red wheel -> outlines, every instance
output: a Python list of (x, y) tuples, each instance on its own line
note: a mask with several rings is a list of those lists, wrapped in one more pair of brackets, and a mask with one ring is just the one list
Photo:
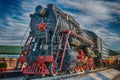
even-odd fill
[(82, 72), (85, 72), (87, 69), (87, 65), (83, 65), (82, 68)]
[(75, 70), (79, 75), (81, 71), (81, 70), (80, 66), (77, 66), (75, 69)]
[(84, 59), (85, 55), (83, 51), (84, 50), (79, 50), (76, 52), (76, 56), (78, 60), (80, 59)]
[(56, 69), (56, 65), (52, 63), (50, 65), (50, 70), (52, 71), (50, 71), (53, 76), (55, 76), (59, 73), (58, 72)]
[(90, 60), (88, 62), (90, 70), (92, 70), (94, 67), (94, 61), (92, 57), (88, 59)]
[(68, 71), (70, 74), (74, 73), (74, 69), (72, 69)]
[(82, 69), (82, 72), (87, 71), (89, 69), (88, 64), (88, 56), (87, 56), (83, 59), (82, 60), (82, 67), (81, 65)]

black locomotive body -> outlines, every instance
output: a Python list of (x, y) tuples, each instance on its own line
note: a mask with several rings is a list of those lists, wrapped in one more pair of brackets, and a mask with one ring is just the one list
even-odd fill
[[(48, 3), (47, 8), (45, 8), (39, 5), (35, 8), (35, 13), (30, 15), (31, 19), (30, 24), (30, 33), (28, 38), (25, 44), (22, 52), (19, 59), (18, 66), (22, 69), (24, 74), (50, 74), (55, 75), (59, 72), (67, 72), (75, 70), (77, 72), (94, 69), (95, 65), (94, 67), (95, 62), (93, 58), (100, 57), (99, 52), (96, 53), (95, 47), (98, 46), (97, 43), (98, 42), (93, 40), (95, 40), (95, 37), (91, 36), (90, 32), (80, 29), (80, 27), (79, 25), (70, 15), (66, 14), (59, 9), (53, 4), (49, 4)], [(101, 58), (97, 61), (100, 62), (98, 61), (102, 60)]]

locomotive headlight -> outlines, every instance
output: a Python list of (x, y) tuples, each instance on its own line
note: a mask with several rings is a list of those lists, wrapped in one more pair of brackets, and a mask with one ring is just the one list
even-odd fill
[(44, 45), (43, 46), (43, 50), (46, 50), (44, 51), (48, 50), (48, 45), (46, 44)]
[(26, 68), (28, 64), (27, 62), (24, 62), (22, 68)]
[(46, 11), (47, 10), (40, 5), (39, 5), (35, 8), (35, 12), (39, 14), (44, 15)]

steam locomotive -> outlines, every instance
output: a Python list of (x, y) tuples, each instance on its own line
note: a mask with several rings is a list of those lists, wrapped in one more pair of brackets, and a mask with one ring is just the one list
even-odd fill
[(30, 22), (30, 32), (27, 40), (26, 41), (22, 50), (22, 52), (18, 61), (18, 63), (17, 68), (21, 69), (25, 75), (26, 74), (50, 74), (54, 76), (61, 72), (75, 72), (80, 73), (78, 72), (84, 71), (91, 70), (104, 64), (104, 65), (108, 64), (109, 60), (109, 53), (107, 45), (103, 45), (103, 42), (101, 38), (100, 38), (94, 33), (90, 31), (86, 30), (82, 30), (79, 25), (73, 18), (73, 17), (65, 13), (58, 8), (53, 4), (48, 4), (46, 9), (40, 5), (38, 5), (35, 9), (35, 10), (34, 14), (30, 14), (31, 21)]

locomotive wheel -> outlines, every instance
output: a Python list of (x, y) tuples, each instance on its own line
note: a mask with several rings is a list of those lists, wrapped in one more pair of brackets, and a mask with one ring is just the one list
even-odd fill
[(81, 71), (81, 70), (80, 66), (77, 66), (75, 69), (75, 70), (79, 75)]
[(88, 60), (90, 61), (88, 62), (90, 70), (93, 70), (94, 66), (94, 61), (92, 57)]
[(82, 66), (81, 65), (82, 72), (83, 72), (87, 71), (89, 67), (88, 66), (88, 56), (87, 56), (82, 60), (82, 64), (81, 62)]
[(85, 72), (87, 70), (87, 66), (85, 65), (83, 65), (82, 68), (82, 72)]
[(59, 73), (58, 72), (56, 69), (56, 65), (53, 64), (55, 63), (50, 63), (50, 73), (54, 76), (55, 76)]
[(69, 71), (70, 74), (74, 73), (74, 69), (72, 69), (70, 70)]

